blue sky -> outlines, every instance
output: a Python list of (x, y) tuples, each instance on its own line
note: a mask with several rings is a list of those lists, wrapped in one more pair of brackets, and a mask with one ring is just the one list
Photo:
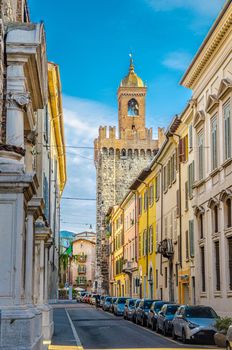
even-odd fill
[[(204, 38), (223, 5), (224, 0), (88, 0), (51, 1), (43, 0), (29, 0), (31, 18), (32, 22), (44, 21), (46, 31), (48, 59), (59, 64), (62, 84), (66, 139), (67, 145), (86, 146), (93, 146), (93, 140), (97, 135), (98, 125), (117, 125), (117, 103), (116, 92), (121, 79), (127, 74), (129, 61), (128, 52), (133, 52), (136, 73), (148, 84), (147, 105), (147, 125), (153, 127), (155, 132), (158, 126), (167, 126), (173, 115), (181, 112), (192, 93), (179, 85), (180, 79)], [(93, 150), (88, 150), (67, 148), (68, 180), (64, 196), (95, 198), (95, 170), (93, 160)], [(79, 202), (63, 200), (61, 214), (61, 228), (78, 232), (84, 230), (90, 226), (84, 224), (95, 223), (95, 202)]]

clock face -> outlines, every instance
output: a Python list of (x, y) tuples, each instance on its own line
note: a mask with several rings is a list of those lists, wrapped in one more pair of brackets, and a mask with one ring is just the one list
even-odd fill
[(128, 116), (138, 116), (139, 114), (139, 107), (138, 103), (135, 99), (131, 99), (130, 101), (129, 99), (128, 106)]

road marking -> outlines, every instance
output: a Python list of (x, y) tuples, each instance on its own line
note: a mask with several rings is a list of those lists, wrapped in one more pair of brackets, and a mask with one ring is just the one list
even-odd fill
[[(133, 348), (134, 349), (143, 350), (178, 350), (175, 348)], [(112, 348), (107, 348), (103, 350), (105, 350), (131, 350), (133, 349), (132, 348), (122, 348), (118, 349)], [(180, 348), (183, 350), (197, 350), (194, 348)], [(91, 348), (91, 350), (102, 350), (102, 349), (93, 349)], [(90, 350), (90, 349), (86, 348), (85, 350)], [(214, 348), (210, 349), (208, 350), (214, 350)]]
[(78, 347), (79, 347), (83, 349), (80, 339), (77, 333), (72, 321), (70, 316), (66, 308), (65, 307), (65, 311), (70, 323), (74, 337)]
[(75, 346), (59, 345), (49, 345), (48, 349), (51, 350), (84, 350), (82, 346)]

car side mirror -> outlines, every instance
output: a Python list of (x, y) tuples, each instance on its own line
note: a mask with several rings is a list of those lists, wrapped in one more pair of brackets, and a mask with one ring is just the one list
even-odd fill
[(164, 316), (164, 315), (163, 311), (160, 311), (159, 314), (163, 316)]

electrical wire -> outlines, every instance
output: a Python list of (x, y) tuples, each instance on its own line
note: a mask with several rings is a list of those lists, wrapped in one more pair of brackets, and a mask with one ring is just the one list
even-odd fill
[(73, 197), (63, 197), (60, 199), (65, 200), (70, 200), (85, 201), (96, 201), (96, 199), (91, 198), (87, 198)]

